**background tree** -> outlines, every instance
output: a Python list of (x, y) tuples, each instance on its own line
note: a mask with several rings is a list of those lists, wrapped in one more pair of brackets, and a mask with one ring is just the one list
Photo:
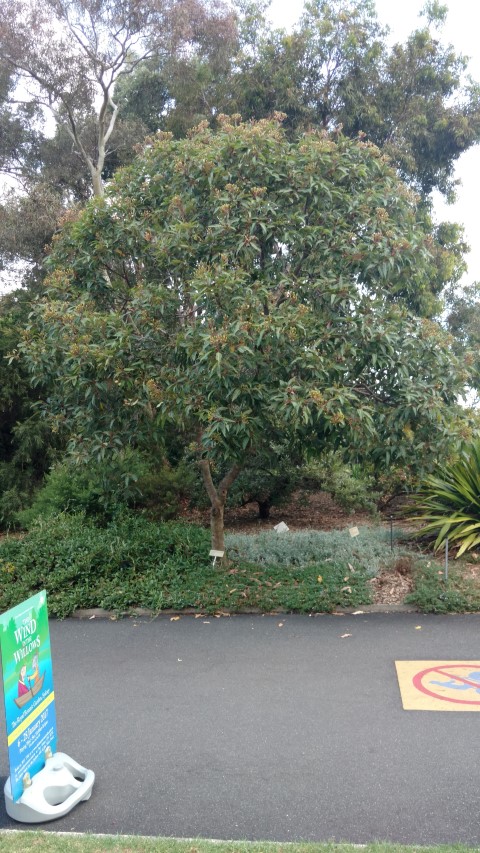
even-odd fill
[(128, 444), (150, 441), (172, 422), (195, 452), (211, 504), (212, 546), (223, 550), (223, 513), (227, 494), (250, 454), (269, 453), (282, 442), (304, 450), (336, 446), (374, 448), (381, 463), (426, 463), (466, 424), (455, 402), (466, 378), (436, 325), (408, 317), (400, 294), (436, 275), (430, 222), (375, 146), (311, 132), (298, 143), (289, 143), (277, 121), (239, 126), (223, 118), (221, 131), (213, 134), (204, 124), (187, 140), (175, 142), (168, 135), (148, 141), (141, 157), (114, 178), (106, 200), (98, 199), (63, 232), (50, 259), (49, 297), (40, 302), (21, 349), (36, 382), (47, 376), (53, 380), (44, 413), (71, 435), (71, 449), (80, 456), (99, 457)]
[(379, 26), (374, 0), (309, 0), (298, 24), (290, 35), (280, 30), (261, 31), (263, 36), (252, 51), (246, 48), (237, 58), (230, 81), (231, 90), (226, 101), (216, 105), (226, 111), (238, 110), (244, 117), (262, 118), (277, 110), (287, 113), (286, 126), (293, 135), (310, 127), (343, 128), (344, 134), (354, 137), (360, 132), (388, 153), (399, 170), (401, 177), (427, 197), (434, 188), (448, 196), (454, 191), (454, 168), (459, 155), (480, 140), (480, 86), (467, 75), (467, 60), (441, 41), (441, 28), (447, 8), (435, 3), (426, 4), (423, 24), (402, 44), (388, 45), (387, 31)]
[(8, 355), (17, 345), (31, 309), (30, 299), (27, 291), (23, 290), (2, 297), (0, 301), (0, 528), (10, 528), (17, 524), (16, 513), (30, 503), (35, 488), (40, 484), (62, 443), (61, 436), (52, 434), (49, 425), (35, 408), (35, 404), (46, 390), (41, 383), (33, 390), (25, 366), (18, 362), (9, 365)]
[[(119, 103), (114, 100), (115, 86), (119, 78), (132, 72), (134, 68), (153, 55), (178, 49), (193, 37), (198, 20), (205, 22), (209, 15), (200, 0), (181, 0), (159, 3), (135, 0), (36, 0), (16, 0), (12, 3), (4, 0), (0, 3), (0, 44), (3, 61), (30, 96), (27, 100), (36, 105), (40, 104), (52, 111), (57, 122), (66, 128), (90, 175), (94, 194), (103, 195), (102, 175), (119, 111)], [(217, 6), (212, 9), (216, 20), (219, 14), (229, 21), (232, 16)]]

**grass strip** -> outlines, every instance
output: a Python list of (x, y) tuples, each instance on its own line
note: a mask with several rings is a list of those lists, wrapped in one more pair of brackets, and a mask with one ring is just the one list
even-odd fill
[[(134, 836), (112, 836), (78, 835), (65, 833), (17, 831), (9, 832), (0, 831), (0, 844), (2, 853), (79, 853), (109, 853), (114, 850), (123, 853), (357, 853), (359, 846), (345, 843), (284, 843), (239, 841), (231, 842), (201, 840), (138, 837)], [(468, 847), (464, 845), (445, 845), (424, 847), (375, 842), (361, 847), (365, 853), (434, 853), (471, 853), (479, 848)]]

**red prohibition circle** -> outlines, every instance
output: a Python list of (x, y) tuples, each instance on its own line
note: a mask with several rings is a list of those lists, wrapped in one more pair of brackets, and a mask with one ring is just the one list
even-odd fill
[[(476, 705), (480, 705), (480, 698), (477, 700), (465, 700), (447, 697), (434, 692), (428, 689), (423, 685), (422, 681), (425, 676), (430, 673), (435, 673), (444, 677), (449, 677), (448, 673), (443, 671), (445, 668), (449, 670), (471, 668), (471, 664), (449, 664), (447, 663), (443, 665), (426, 669), (416, 674), (412, 679), (414, 687), (419, 691), (436, 699), (457, 704)], [(471, 686), (480, 688), (480, 682), (476, 683), (471, 682)], [(461, 678), (457, 680), (467, 681)], [(478, 665), (480, 671), (480, 662)], [(454, 675), (450, 677), (457, 677)]]

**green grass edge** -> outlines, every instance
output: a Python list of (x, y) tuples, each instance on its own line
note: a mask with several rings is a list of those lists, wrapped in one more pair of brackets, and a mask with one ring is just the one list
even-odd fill
[(363, 845), (340, 842), (315, 843), (311, 842), (274, 842), (220, 841), (201, 839), (158, 838), (139, 836), (121, 836), (15, 830), (0, 830), (0, 837), (2, 853), (36, 853), (40, 850), (44, 853), (105, 853), (105, 851), (123, 851), (123, 853), (353, 853), (360, 848), (368, 853), (415, 853), (420, 850), (424, 853), (469, 853), (480, 848), (463, 845), (439, 845), (429, 846), (374, 842)]

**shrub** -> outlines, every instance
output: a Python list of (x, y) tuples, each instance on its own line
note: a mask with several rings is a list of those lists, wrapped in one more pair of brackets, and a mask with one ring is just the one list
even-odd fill
[(188, 489), (188, 473), (182, 466), (172, 468), (165, 464), (155, 471), (151, 462), (136, 451), (129, 450), (114, 459), (85, 465), (77, 465), (68, 459), (54, 467), (47, 476), (44, 484), (37, 493), (30, 507), (17, 513), (17, 519), (26, 530), (38, 519), (51, 517), (63, 512), (74, 514), (82, 513), (87, 517), (95, 518), (104, 525), (128, 508), (145, 508), (152, 517), (163, 520), (171, 519), (177, 514), (181, 499)]
[[(348, 530), (327, 532), (308, 530), (279, 534), (273, 531), (251, 534), (227, 534), (225, 538), (228, 552), (231, 557), (261, 566), (269, 565), (284, 566), (307, 566), (311, 564), (323, 565), (330, 561), (351, 564), (356, 568), (360, 568), (373, 577), (381, 567), (395, 560), (403, 551), (396, 545), (392, 553), (389, 546), (390, 532), (378, 527), (362, 527), (357, 537), (351, 537)], [(397, 538), (402, 534), (395, 532)]]
[(260, 518), (269, 519), (271, 506), (281, 505), (287, 501), (298, 486), (301, 479), (301, 469), (292, 462), (289, 450), (283, 446), (279, 446), (270, 453), (260, 454), (252, 458), (231, 487), (228, 498), (228, 505), (233, 506), (242, 506), (253, 501), (258, 504)]
[(310, 460), (303, 470), (303, 484), (307, 490), (318, 489), (328, 492), (339, 506), (346, 510), (352, 511), (361, 510), (375, 514), (380, 495), (374, 488), (374, 477), (358, 464), (348, 464), (343, 461), (340, 452), (324, 454), (320, 459)]
[(181, 461), (178, 465), (172, 466), (165, 464), (161, 467), (156, 469), (152, 468), (140, 476), (136, 484), (137, 490), (137, 495), (135, 503), (136, 507), (145, 510), (150, 518), (161, 521), (174, 519), (178, 514), (182, 501), (187, 499), (195, 485), (197, 472), (194, 468)]
[(8, 538), (0, 542), (0, 609), (6, 609), (44, 587), (49, 595), (49, 608), (52, 615), (66, 616), (77, 607), (109, 607), (121, 609), (134, 605), (151, 607), (174, 606), (170, 593), (164, 598), (164, 589), (175, 588), (185, 575), (195, 574), (211, 566), (208, 556), (210, 544), (209, 532), (193, 525), (168, 523), (157, 525), (140, 516), (120, 516), (102, 530), (83, 515), (70, 516), (63, 514), (36, 523), (23, 539)]

